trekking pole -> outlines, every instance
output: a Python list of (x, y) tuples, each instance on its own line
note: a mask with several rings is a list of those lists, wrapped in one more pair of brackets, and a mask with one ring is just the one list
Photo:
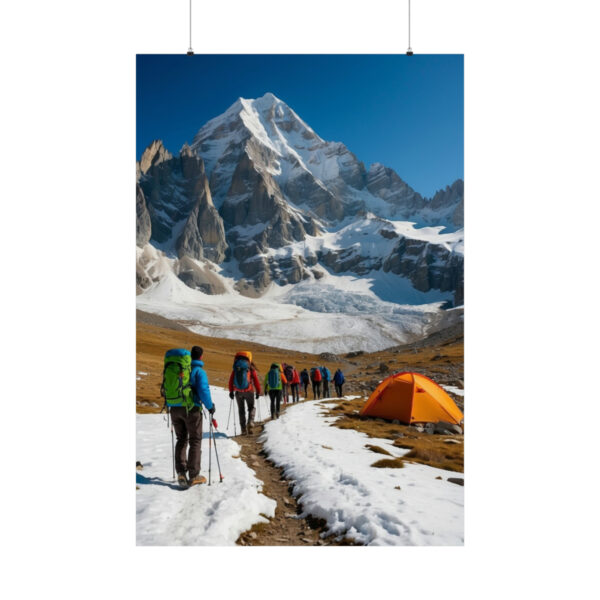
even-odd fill
[(174, 437), (173, 424), (171, 419), (171, 423), (170, 430), (171, 428), (172, 448), (172, 454), (173, 474), (173, 480), (175, 480), (175, 466), (174, 445)]
[(211, 429), (213, 441), (215, 448), (215, 453), (219, 472), (220, 482), (221, 484), (223, 481), (223, 476), (221, 472), (217, 448), (216, 439), (213, 428), (213, 424), (215, 429), (218, 429), (218, 425), (214, 417), (211, 421)]
[[(237, 434), (236, 431), (236, 408), (235, 406), (233, 410), (234, 424), (234, 436), (235, 438)], [(237, 405), (237, 401), (236, 399), (236, 403)], [(233, 400), (232, 401), (233, 403)]]
[(212, 439), (211, 441), (212, 435), (212, 420), (211, 418), (209, 425), (209, 477), (208, 484), (210, 487), (211, 483), (211, 459)]
[(233, 405), (233, 398), (231, 398), (230, 401), (230, 409), (228, 417), (227, 425), (226, 427), (228, 430), (230, 421), (232, 407)]

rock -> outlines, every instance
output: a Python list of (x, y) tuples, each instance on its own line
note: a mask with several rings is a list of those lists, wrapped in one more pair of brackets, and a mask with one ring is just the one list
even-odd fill
[(400, 424), (400, 421), (398, 419), (394, 419), (393, 421), (392, 419), (392, 423), (398, 425)]
[(454, 439), (446, 439), (442, 441), (448, 444), (460, 444), (461, 442), (461, 441)]
[(324, 352), (318, 355), (321, 360), (328, 361), (336, 361), (338, 360), (338, 356), (332, 353), (328, 352)]
[(286, 512), (285, 514), (284, 512), (284, 517), (289, 518), (296, 519), (298, 518), (297, 515), (292, 513)]
[(452, 483), (454, 483), (461, 486), (464, 486), (464, 479), (462, 478), (448, 478), (448, 481)]
[(252, 539), (256, 539), (258, 537), (256, 532), (250, 532), (249, 535)]
[(442, 477), (440, 476), (438, 476), (434, 479), (441, 480), (442, 480)]
[(433, 423), (426, 423), (424, 427), (424, 433), (431, 435), (433, 435), (435, 432), (435, 424)]
[(136, 461), (136, 469), (138, 470), (142, 470), (143, 468), (143, 466), (141, 462), (140, 461)]
[(390, 370), (387, 364), (383, 362), (380, 362), (378, 368), (379, 372), (381, 373), (385, 373), (389, 371)]
[(435, 433), (446, 435), (450, 435), (455, 434), (462, 435), (463, 431), (461, 427), (457, 425), (447, 422), (443, 421), (439, 421), (439, 422), (435, 424)]
[(364, 351), (354, 351), (347, 353), (345, 356), (345, 358), (352, 358), (360, 356), (364, 354)]
[(278, 537), (274, 540), (281, 542), (289, 542), (289, 539), (282, 537)]
[(301, 540), (305, 543), (309, 544), (313, 544), (313, 541), (305, 537), (301, 538)]
[(290, 506), (292, 503), (290, 501), (285, 498), (283, 498), (283, 502), (286, 506)]

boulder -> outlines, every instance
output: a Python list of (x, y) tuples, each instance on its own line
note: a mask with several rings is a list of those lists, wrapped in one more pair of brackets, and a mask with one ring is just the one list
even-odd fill
[(435, 433), (443, 435), (454, 435), (452, 434), (462, 435), (463, 431), (461, 427), (457, 425), (447, 422), (443, 421), (439, 421), (439, 422), (435, 424)]

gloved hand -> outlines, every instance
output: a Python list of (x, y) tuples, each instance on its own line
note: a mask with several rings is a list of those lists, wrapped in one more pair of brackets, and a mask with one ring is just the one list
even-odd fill
[(230, 399), (233, 399), (234, 397), (234, 392), (230, 392), (229, 395)]
[(257, 391), (255, 396), (256, 400), (258, 400), (260, 397), (260, 393), (258, 392)]
[(216, 410), (214, 405), (208, 410), (210, 411), (208, 411), (211, 416), (214, 415), (215, 411)]

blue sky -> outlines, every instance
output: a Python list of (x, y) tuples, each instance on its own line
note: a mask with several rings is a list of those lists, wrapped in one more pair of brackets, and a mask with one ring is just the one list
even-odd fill
[(426, 197), (463, 176), (463, 55), (255, 55), (137, 55), (137, 158), (153, 139), (161, 139), (172, 153), (177, 153), (185, 141), (191, 142), (195, 134), (205, 122), (225, 111), (238, 97), (257, 98), (270, 91), (285, 102), (326, 141), (342, 141), (367, 167), (375, 161), (391, 167), (414, 189)]

